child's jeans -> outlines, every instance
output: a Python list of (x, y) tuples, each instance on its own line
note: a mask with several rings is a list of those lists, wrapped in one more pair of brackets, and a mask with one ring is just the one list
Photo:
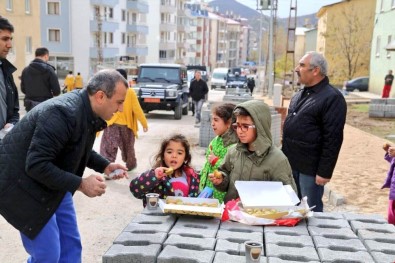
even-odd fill
[(388, 223), (390, 224), (394, 224), (395, 226), (395, 200), (389, 200), (388, 211)]

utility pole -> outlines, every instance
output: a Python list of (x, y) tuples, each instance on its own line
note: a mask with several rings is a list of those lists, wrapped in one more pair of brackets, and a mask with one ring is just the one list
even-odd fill
[(102, 17), (100, 13), (100, 6), (95, 6), (95, 16), (97, 23), (96, 39), (97, 53), (97, 66), (103, 63), (102, 36)]

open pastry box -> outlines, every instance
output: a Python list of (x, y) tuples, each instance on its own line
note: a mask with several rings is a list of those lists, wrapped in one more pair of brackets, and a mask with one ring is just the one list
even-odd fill
[(182, 197), (169, 196), (165, 200), (161, 199), (159, 201), (159, 206), (164, 213), (183, 214), (204, 216), (215, 217), (220, 218), (224, 209), (223, 205), (220, 205), (217, 199), (199, 198), (186, 197)]

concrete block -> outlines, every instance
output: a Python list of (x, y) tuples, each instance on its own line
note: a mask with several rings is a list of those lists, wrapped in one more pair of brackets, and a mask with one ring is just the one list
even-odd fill
[(350, 221), (350, 224), (352, 228), (355, 233), (358, 233), (359, 230), (364, 229), (365, 229), (377, 232), (388, 233), (395, 233), (395, 226), (390, 224), (380, 224), (368, 223), (357, 221)]
[(198, 250), (182, 249), (174, 246), (168, 245), (162, 251), (159, 255), (157, 259), (157, 263), (209, 263), (213, 262), (214, 257), (215, 253), (214, 251), (206, 250)]
[(219, 227), (220, 221), (219, 219), (209, 218), (185, 216), (181, 216), (178, 220), (169, 233), (172, 234), (179, 234), (183, 236), (198, 237), (212, 237), (212, 238), (216, 237), (217, 232)]
[(347, 251), (351, 252), (358, 251), (366, 251), (366, 249), (363, 243), (358, 239), (338, 239), (328, 238), (321, 236), (313, 236), (315, 247), (320, 248), (327, 248), (333, 250)]
[(370, 263), (374, 263), (374, 261), (372, 257), (369, 253), (365, 251), (361, 251), (351, 252), (347, 251), (333, 250), (326, 248), (317, 248), (318, 253), (320, 258), (321, 258), (321, 262), (359, 262)]
[(223, 252), (232, 255), (244, 255), (245, 248), (243, 248), (243, 254), (242, 252), (242, 248), (244, 245), (244, 243), (234, 242), (229, 241), (224, 239), (217, 239), (215, 250), (217, 252)]
[(264, 226), (264, 231), (265, 235), (267, 232), (274, 232), (278, 234), (280, 233), (292, 236), (307, 235), (309, 235), (309, 233), (305, 224), (303, 224), (299, 223), (299, 224), (293, 227), (279, 226)]
[(329, 203), (335, 206), (339, 206), (343, 204), (344, 204), (345, 200), (343, 196), (340, 194), (333, 191), (331, 191), (329, 198)]
[(261, 232), (249, 232), (251, 233), (244, 232), (240, 232), (232, 231), (224, 229), (219, 229), (221, 230), (218, 230), (216, 238), (219, 239), (224, 239), (232, 242), (239, 243), (243, 243), (250, 240), (252, 241), (263, 242), (263, 233)]
[(371, 254), (373, 258), (376, 263), (390, 263), (395, 262), (395, 255), (393, 254), (388, 254), (380, 252), (371, 252)]
[(384, 111), (373, 111), (369, 110), (369, 117), (376, 118), (383, 118), (384, 116)]
[(167, 239), (163, 244), (165, 246), (170, 245), (175, 246), (179, 248), (197, 250), (214, 250), (216, 243), (216, 239), (214, 238), (203, 238), (185, 237), (181, 235), (170, 235)]
[(314, 217), (316, 218), (325, 219), (329, 219), (333, 220), (338, 219), (342, 219), (344, 218), (342, 213), (330, 212), (314, 212)]
[(156, 216), (165, 216), (168, 214), (163, 213), (161, 209), (160, 210), (159, 206), (155, 209), (151, 210), (146, 207), (144, 209), (141, 213), (142, 214)]
[(317, 253), (314, 247), (299, 247), (281, 246), (274, 244), (272, 244), (268, 243), (270, 244), (265, 244), (266, 250), (266, 257), (276, 257), (287, 260), (299, 261), (303, 262), (310, 261), (319, 261), (319, 258)]
[(379, 98), (374, 98), (376, 99), (371, 99), (370, 104), (371, 105), (380, 104), (384, 105), (387, 104), (387, 99)]
[(227, 221), (221, 222), (220, 229), (224, 229), (232, 231), (241, 232), (249, 232), (247, 233), (254, 232), (263, 232), (263, 227), (261, 226), (254, 226), (238, 223), (240, 222)]
[(386, 109), (384, 113), (384, 117), (387, 118), (395, 118), (395, 105), (387, 105)]
[(129, 232), (123, 232), (112, 242), (115, 244), (121, 244), (127, 246), (143, 246), (151, 244), (161, 244), (165, 241), (167, 237), (167, 233), (161, 232), (146, 234), (137, 234)]
[(156, 244), (145, 246), (124, 246), (119, 244), (115, 244), (110, 247), (108, 251), (103, 255), (102, 260), (103, 263), (122, 263), (126, 262), (133, 263), (156, 263), (156, 260), (159, 254), (161, 249), (161, 245)]
[(266, 233), (265, 234), (265, 242), (266, 244), (271, 243), (284, 246), (289, 243), (290, 245), (288, 246), (299, 246), (297, 247), (304, 246), (304, 247), (309, 246), (314, 247), (314, 245), (313, 241), (311, 237), (306, 235), (289, 235), (279, 232), (281, 233), (272, 232), (268, 232)]
[(314, 226), (308, 226), (308, 230), (311, 236), (323, 236), (328, 238), (341, 239), (354, 239), (358, 238), (354, 232), (349, 228), (342, 228), (338, 229), (332, 228), (322, 228)]
[[(230, 255), (226, 253), (222, 252), (217, 252), (215, 255), (214, 262), (212, 263), (225, 263), (223, 262), (230, 263), (245, 263), (246, 261), (246, 260), (245, 256), (234, 255)], [(265, 257), (261, 257), (261, 258), (260, 262), (262, 263), (267, 262), (267, 259)]]
[(315, 226), (323, 228), (350, 228), (350, 226), (347, 220), (343, 219), (329, 219), (317, 218), (313, 216), (313, 217), (308, 218), (308, 225), (311, 226)]
[(389, 233), (377, 232), (364, 229), (360, 229), (358, 232), (358, 236), (362, 241), (363, 242), (365, 240), (375, 240), (388, 243), (395, 243), (395, 233)]
[(153, 215), (139, 214), (130, 222), (134, 223), (147, 224), (168, 224), (173, 225), (177, 219), (178, 218), (174, 215)]
[(378, 251), (376, 252), (381, 252), (387, 254), (392, 254), (394, 257), (394, 263), (395, 261), (395, 243), (390, 243), (381, 241), (371, 240), (364, 240), (363, 242), (368, 250), (369, 252)]
[(154, 224), (134, 223), (129, 223), (123, 231), (126, 232), (130, 232), (136, 234), (147, 234), (151, 233), (162, 232), (168, 233), (172, 227), (174, 225), (170, 224)]
[[(387, 224), (387, 220), (382, 216), (377, 214), (363, 214), (347, 213), (343, 213), (343, 216), (346, 220), (351, 221), (358, 221), (368, 223), (372, 223), (377, 224), (381, 223), (383, 224)], [(316, 213), (314, 213), (314, 216), (316, 216)]]
[(268, 263), (298, 263), (302, 262), (307, 263), (318, 263), (321, 261), (308, 261), (302, 260), (304, 261), (296, 260), (298, 261), (292, 260), (288, 260), (275, 257), (268, 257), (267, 260)]
[(395, 98), (387, 98), (386, 100), (386, 104), (389, 105), (395, 105)]

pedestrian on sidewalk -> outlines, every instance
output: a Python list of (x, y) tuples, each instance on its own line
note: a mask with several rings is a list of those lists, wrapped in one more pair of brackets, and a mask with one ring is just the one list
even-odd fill
[(343, 133), (346, 117), (347, 107), (344, 97), (340, 91), (329, 84), (329, 80), (327, 76), (327, 62), (323, 55), (317, 52), (307, 52), (302, 58), (295, 70), (298, 76), (298, 82), (304, 85), (303, 89), (295, 94), (292, 98), (289, 105), (288, 114), (285, 120), (283, 130), (283, 140), (282, 149), (291, 164), (293, 175), (298, 188), (298, 192), (299, 198), (307, 196), (307, 201), (310, 206), (316, 206), (313, 210), (317, 212), (323, 212), (323, 205), (322, 198), (324, 191), (324, 185), (330, 181), (336, 164), (343, 140)]
[(127, 168), (119, 164), (112, 163), (92, 150), (96, 136), (96, 132), (104, 128), (106, 124), (104, 120), (109, 120), (116, 111), (122, 111), (123, 104), (127, 89), (127, 82), (116, 70), (103, 70), (94, 75), (89, 82), (86, 89), (79, 92), (72, 92), (51, 99), (36, 106), (21, 119), (0, 143), (0, 214), (13, 226), (19, 231), (25, 249), (29, 256), (28, 262), (82, 262), (82, 247), (72, 195), (78, 190), (88, 197), (100, 196), (106, 192), (106, 185), (101, 175), (95, 174), (82, 178), (85, 168), (89, 167), (99, 173), (109, 174), (120, 168), (123, 172), (116, 175), (115, 179), (127, 177)]
[(69, 71), (69, 72), (64, 81), (64, 91), (67, 92), (72, 92), (70, 91), (74, 90), (75, 86), (75, 78), (72, 71)]
[(390, 96), (392, 84), (394, 79), (394, 75), (392, 74), (392, 70), (389, 70), (387, 75), (385, 77), (385, 84), (383, 88), (382, 94), (382, 98), (389, 98)]
[(390, 163), (390, 168), (389, 168), (385, 182), (382, 188), (390, 188), (389, 194), (388, 213), (388, 223), (390, 224), (394, 224), (395, 226), (395, 146), (391, 146), (390, 144), (386, 143), (383, 147), (385, 154), (384, 159)]
[(75, 89), (82, 89), (84, 85), (83, 84), (83, 79), (79, 71), (75, 77)]
[(201, 120), (201, 110), (204, 102), (208, 93), (208, 88), (207, 84), (201, 77), (201, 72), (197, 70), (196, 72), (195, 70), (195, 78), (191, 83), (189, 92), (194, 104), (195, 113), (195, 117), (196, 119), (195, 124), (199, 124)]
[(41, 47), (36, 49), (35, 54), (35, 59), (22, 71), (21, 80), (21, 91), (25, 94), (24, 105), (27, 112), (40, 103), (54, 97), (59, 95), (61, 91), (59, 82), (53, 66), (48, 63), (49, 57), (49, 51), (46, 47)]

